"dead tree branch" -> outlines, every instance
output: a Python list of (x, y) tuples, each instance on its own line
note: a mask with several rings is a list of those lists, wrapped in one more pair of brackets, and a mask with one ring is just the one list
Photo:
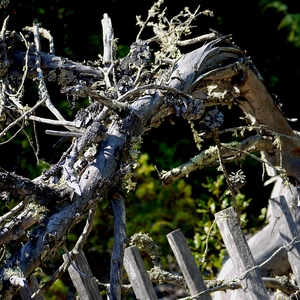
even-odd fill
[[(32, 225), (36, 224), (25, 243), (3, 262), (0, 271), (0, 282), (3, 299), (10, 300), (20, 287), (15, 278), (28, 278), (45, 259), (54, 255), (59, 247), (63, 246), (76, 224), (85, 219), (102, 199), (112, 199), (115, 222), (115, 243), (111, 263), (110, 299), (120, 299), (122, 261), (126, 238), (126, 221), (120, 185), (124, 175), (130, 171), (133, 159), (128, 153), (134, 148), (136, 140), (141, 140), (145, 132), (157, 127), (171, 114), (189, 121), (198, 120), (204, 129), (203, 134), (208, 138), (222, 125), (223, 119), (216, 109), (210, 110), (211, 106), (238, 105), (255, 132), (252, 136), (230, 143), (218, 142), (218, 148), (213, 144), (186, 163), (170, 171), (159, 174), (164, 186), (205, 166), (218, 165), (222, 155), (222, 166), (246, 153), (260, 152), (264, 155), (261, 159), (268, 167), (270, 174), (284, 169), (287, 174), (300, 182), (299, 140), (274, 102), (249, 58), (245, 57), (245, 52), (231, 42), (231, 36), (205, 36), (213, 39), (197, 49), (177, 58), (178, 54), (166, 52), (164, 58), (169, 59), (173, 54), (177, 61), (161, 70), (159, 65), (151, 67), (150, 52), (147, 42), (139, 40), (132, 44), (130, 53), (123, 59), (115, 59), (114, 37), (110, 19), (105, 14), (103, 22), (105, 50), (103, 60), (94, 62), (92, 66), (73, 62), (67, 59), (53, 55), (54, 51), (50, 45), (50, 54), (43, 53), (39, 43), (42, 32), (37, 24), (27, 29), (34, 32), (34, 46), (26, 49), (6, 49), (5, 42), (0, 45), (8, 54), (1, 57), (0, 76), (8, 84), (1, 87), (0, 110), (2, 116), (11, 116), (14, 111), (14, 118), (8, 118), (0, 137), (5, 137), (15, 124), (26, 119), (67, 127), (69, 134), (61, 133), (73, 137), (71, 146), (58, 163), (34, 181), (0, 170), (0, 191), (16, 194), (21, 204), (1, 218), (0, 244), (5, 244), (24, 236)], [(88, 107), (78, 111), (73, 121), (66, 121), (52, 103), (47, 82), (56, 82), (72, 107), (77, 99), (88, 97), (90, 102)], [(8, 87), (15, 86), (18, 91), (26, 73), (26, 80), (35, 79), (38, 84), (39, 102), (27, 110), (9, 99)], [(43, 103), (58, 120), (51, 120), (32, 114)], [(175, 43), (183, 45), (178, 39), (196, 15), (190, 13)], [(167, 34), (155, 26), (157, 40), (162, 42)], [(64, 264), (50, 280), (50, 285), (65, 268)], [(2, 42), (6, 37), (6, 20), (1, 31)], [(199, 132), (199, 141), (203, 137)]]

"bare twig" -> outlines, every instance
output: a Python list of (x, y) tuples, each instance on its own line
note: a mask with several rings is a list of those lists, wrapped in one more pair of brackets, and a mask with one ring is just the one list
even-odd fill
[(46, 98), (43, 98), (43, 99), (35, 104), (32, 108), (28, 110), (14, 121), (7, 126), (0, 134), (0, 138), (4, 136), (8, 131), (23, 119), (27, 116), (31, 114), (34, 111), (41, 105), (46, 101)]
[(214, 31), (214, 32), (207, 34), (194, 38), (186, 40), (179, 41), (178, 40), (176, 44), (179, 46), (186, 46), (191, 45), (197, 43), (203, 42), (215, 39), (221, 36), (222, 35), (218, 33)]
[(10, 100), (14, 102), (17, 108), (18, 107), (19, 109), (20, 104), (19, 102), (15, 100), (15, 97), (21, 98), (22, 97), (22, 93), (21, 92), (23, 88), (27, 74), (28, 74), (28, 64), (29, 54), (30, 48), (28, 43), (22, 33), (21, 32), (22, 41), (23, 41), (25, 45), (27, 50), (26, 51), (24, 59), (25, 63), (24, 64), (24, 70), (21, 81), (20, 85), (16, 93), (12, 94), (7, 92), (5, 93), (9, 96)]
[(95, 91), (91, 90), (89, 90), (88, 93), (89, 96), (93, 99), (98, 101), (113, 111), (117, 112), (115, 113), (120, 113), (125, 111), (129, 111), (130, 108), (128, 104), (126, 103), (122, 103), (121, 101), (117, 100), (112, 100), (102, 95), (101, 95)]
[[(22, 122), (23, 124), (21, 125), (18, 124), (20, 128), (7, 140), (1, 143), (0, 144), (1, 145), (8, 143), (16, 137), (20, 131), (22, 131), (24, 126), (23, 126), (24, 122)], [(11, 113), (7, 112), (8, 115), (11, 115), (9, 114)]]
[(49, 135), (57, 136), (68, 137), (74, 137), (78, 138), (82, 136), (84, 134), (82, 133), (73, 132), (65, 131), (58, 131), (50, 130), (46, 130), (45, 133)]
[(5, 41), (6, 37), (5, 36), (7, 28), (7, 27), (9, 16), (7, 16), (4, 21), (2, 27), (0, 34), (0, 39), (3, 41)]
[[(178, 179), (188, 175), (193, 171), (214, 164), (218, 161), (218, 155), (216, 146), (212, 146), (208, 149), (204, 150), (199, 154), (191, 159), (186, 163), (167, 172), (160, 173), (160, 177), (163, 182), (163, 185), (166, 186)], [(244, 140), (240, 142), (224, 143), (220, 144), (222, 145), (221, 153), (224, 160), (229, 161), (235, 160), (238, 153), (244, 153), (251, 156), (251, 152), (275, 148), (271, 141), (266, 139), (260, 136), (254, 136)]]
[(159, 90), (167, 92), (173, 93), (178, 96), (182, 96), (186, 98), (190, 98), (191, 96), (175, 88), (168, 86), (159, 85), (155, 84), (151, 84), (147, 85), (139, 86), (134, 89), (127, 92), (120, 97), (118, 99), (119, 102), (124, 102), (129, 98), (133, 96), (138, 95), (148, 90)]
[[(0, 34), (0, 38), (3, 43), (5, 42), (6, 36), (5, 36), (7, 28), (9, 16), (7, 16), (4, 21), (2, 27)], [(7, 59), (7, 54), (6, 49), (4, 53), (3, 64), (4, 66), (8, 66), (9, 64), (8, 57)]]
[[(44, 81), (43, 74), (41, 67), (41, 48), (39, 36), (39, 28), (38, 24), (33, 24), (34, 39), (36, 47), (36, 68), (38, 75), (37, 80), (38, 78), (38, 85), (39, 95), (40, 99), (45, 99), (45, 103), (48, 109), (55, 115), (57, 119), (61, 121), (65, 121), (65, 120), (61, 114), (55, 107), (52, 103), (48, 91), (47, 87)], [(71, 131), (79, 131), (74, 127), (64, 126), (67, 128)]]
[(2, 226), (2, 225), (5, 221), (9, 219), (18, 212), (25, 207), (25, 205), (26, 201), (22, 201), (14, 207), (7, 213), (0, 217), (0, 226)]
[(32, 115), (27, 118), (30, 120), (35, 121), (47, 124), (49, 124), (57, 126), (70, 126), (76, 127), (76, 126), (73, 121), (57, 120), (48, 119)]
[(221, 152), (222, 145), (221, 144), (218, 133), (217, 128), (213, 129), (212, 130), (213, 137), (217, 147), (217, 151), (220, 164), (220, 167), (225, 177), (226, 182), (232, 197), (233, 201), (233, 205), (236, 213), (239, 215), (238, 208), (235, 191), (232, 186), (230, 182), (229, 178), (225, 165)]
[[(26, 131), (22, 128), (23, 132), (27, 138), (29, 144), (33, 151), (37, 161), (37, 164), (39, 164), (39, 160), (38, 155), (39, 151), (37, 150), (39, 149), (37, 135), (36, 138), (37, 149), (35, 149), (34, 145), (31, 139), (31, 138)], [(35, 129), (35, 125), (34, 128), (34, 132), (36, 133)]]

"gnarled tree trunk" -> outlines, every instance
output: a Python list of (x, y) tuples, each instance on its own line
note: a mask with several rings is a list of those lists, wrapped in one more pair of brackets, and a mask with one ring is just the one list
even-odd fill
[[(62, 246), (76, 224), (92, 212), (102, 198), (122, 202), (121, 180), (131, 169), (133, 159), (129, 152), (143, 137), (144, 133), (160, 125), (165, 118), (173, 113), (190, 121), (203, 120), (205, 137), (213, 136), (212, 146), (202, 151), (183, 166), (159, 174), (163, 184), (168, 185), (175, 180), (203, 167), (222, 164), (234, 160), (242, 154), (261, 151), (263, 161), (272, 176), (277, 174), (300, 181), (299, 140), (274, 102), (254, 66), (241, 49), (233, 44), (230, 36), (223, 36), (213, 33), (207, 36), (211, 40), (195, 50), (180, 57), (165, 68), (151, 68), (148, 43), (139, 40), (134, 43), (128, 56), (120, 60), (114, 58), (113, 33), (109, 18), (106, 14), (103, 21), (105, 53), (102, 60), (91, 66), (81, 64), (41, 51), (39, 38), (42, 33), (37, 24), (27, 30), (33, 31), (35, 46), (19, 50), (13, 41), (21, 37), (7, 30), (5, 21), (3, 26), (0, 47), (1, 55), (1, 92), (0, 111), (2, 116), (15, 115), (15, 120), (8, 117), (0, 136), (4, 137), (7, 132), (23, 119), (65, 126), (68, 132), (48, 132), (54, 134), (74, 137), (69, 150), (63, 154), (61, 160), (48, 171), (34, 180), (0, 170), (0, 190), (17, 194), (21, 201), (16, 210), (1, 217), (0, 244), (4, 245), (22, 237), (31, 226), (35, 228), (22, 248), (5, 261), (0, 270), (0, 278), (3, 299), (11, 299), (23, 283), (46, 258), (54, 254), (58, 247)], [(220, 142), (218, 127), (222, 125), (222, 116), (214, 106), (239, 104), (249, 125), (248, 129), (252, 136), (227, 144)], [(69, 100), (90, 97), (90, 105), (78, 113), (73, 121), (65, 121), (54, 107), (47, 89), (46, 81), (57, 82)], [(37, 79), (40, 101), (33, 107), (26, 110), (11, 91), (11, 86), (22, 85), (25, 80)], [(113, 261), (120, 269), (125, 245), (125, 232), (116, 230), (122, 233), (113, 253)], [(111, 299), (120, 299), (120, 278), (112, 272), (110, 295)], [(38, 106), (44, 104), (55, 116), (56, 120), (49, 120), (32, 114)], [(266, 236), (264, 230), (252, 239), (254, 256), (258, 255), (258, 260), (264, 259), (255, 242), (257, 238)], [(288, 264), (284, 256), (280, 256), (280, 269), (288, 270)], [(274, 244), (269, 243), (265, 249), (268, 254), (278, 245), (277, 239), (273, 239)], [(69, 254), (73, 255), (83, 247), (84, 237)], [(117, 212), (114, 217), (121, 218), (123, 212)], [(130, 75), (133, 83), (126, 83)]]

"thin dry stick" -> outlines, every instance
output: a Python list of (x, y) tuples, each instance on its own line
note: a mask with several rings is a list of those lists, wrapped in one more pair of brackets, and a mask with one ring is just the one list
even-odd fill
[(46, 98), (45, 98), (40, 101), (34, 106), (23, 114), (13, 122), (8, 125), (0, 134), (0, 138), (4, 136), (9, 130), (22, 120), (28, 115), (32, 113), (34, 111), (42, 104), (46, 101)]
[(38, 156), (40, 151), (39, 140), (36, 126), (36, 122), (33, 122), (34, 135), (36, 144), (36, 150), (35, 154), (37, 159), (37, 163), (39, 164), (39, 160)]
[(209, 243), (209, 239), (211, 231), (212, 231), (213, 227), (216, 223), (216, 219), (215, 219), (209, 229), (207, 235), (205, 243), (205, 247), (203, 255), (201, 261), (203, 263), (205, 262), (207, 254), (208, 254)]
[(230, 191), (233, 201), (233, 205), (236, 212), (237, 214), (238, 212), (238, 206), (236, 198), (236, 194), (230, 182), (229, 177), (227, 171), (225, 167), (225, 162), (224, 164), (223, 158), (221, 154), (221, 148), (222, 146), (220, 142), (218, 134), (217, 129), (213, 129), (212, 132), (214, 140), (217, 146), (217, 151), (220, 164), (220, 166), (225, 177), (226, 182)]
[(30, 120), (35, 121), (47, 124), (49, 124), (57, 126), (71, 126), (76, 127), (76, 125), (71, 121), (65, 121), (48, 119), (32, 115), (27, 118)]
[[(38, 78), (38, 87), (39, 95), (40, 99), (45, 99), (45, 103), (48, 109), (55, 115), (57, 119), (61, 121), (65, 121), (65, 120), (61, 114), (55, 107), (52, 103), (48, 91), (47, 87), (44, 81), (43, 74), (41, 67), (41, 48), (39, 36), (39, 25), (34, 23), (33, 25), (34, 39), (36, 47), (36, 68), (38, 75), (37, 80)], [(80, 132), (80, 130), (79, 130), (74, 127), (65, 126), (68, 130), (72, 131), (76, 131)]]
[(4, 144), (8, 143), (16, 137), (17, 135), (23, 128), (22, 127), (16, 131), (16, 133), (7, 140), (1, 143), (0, 144), (0, 145), (4, 145)]
[(143, 25), (142, 25), (140, 30), (137, 35), (136, 40), (139, 40), (142, 32), (148, 24), (149, 21), (151, 17), (153, 17), (159, 13), (159, 11), (160, 7), (163, 2), (162, 0), (155, 2), (152, 7), (151, 7), (147, 16), (147, 18), (145, 22), (143, 22)]
[[(102, 95), (101, 95), (95, 91), (89, 90), (88, 93), (91, 98), (98, 101), (113, 111), (114, 111), (117, 113), (119, 113), (130, 109), (129, 105), (126, 103), (121, 103), (121, 101), (117, 100), (112, 100)], [(120, 99), (122, 98), (121, 96)]]
[[(30, 47), (22, 33), (20, 33), (20, 34), (25, 45), (27, 50), (26, 51), (24, 61), (25, 61), (24, 66), (24, 71), (23, 73), (21, 82), (19, 87), (16, 93), (14, 94), (13, 94), (6, 92), (7, 96), (9, 96), (12, 101), (14, 102), (14, 97), (21, 97), (22, 95), (21, 91), (24, 85), (26, 77), (27, 77), (28, 69), (28, 65), (29, 55)], [(18, 106), (17, 104), (16, 106)]]
[(139, 86), (134, 89), (127, 92), (121, 96), (116, 100), (112, 100), (105, 97), (94, 91), (89, 91), (89, 97), (90, 95), (93, 99), (98, 101), (104, 105), (112, 110), (112, 111), (121, 112), (125, 110), (129, 110), (130, 108), (128, 104), (125, 102), (131, 97), (144, 92), (144, 91), (153, 89), (160, 90), (173, 93), (179, 96), (182, 96), (186, 98), (191, 98), (188, 94), (184, 93), (177, 89), (171, 87), (154, 84), (148, 84), (150, 85)]
[(75, 263), (74, 265), (73, 259), (74, 261), (74, 257), (72, 260), (72, 258), (69, 251), (67, 249), (65, 245), (62, 245), (63, 250), (64, 250), (66, 255), (70, 262), (70, 265), (83, 277), (92, 279), (96, 281), (97, 282), (99, 281), (92, 275), (86, 274), (81, 271), (76, 265)]
[(5, 41), (5, 35), (7, 28), (7, 27), (9, 16), (7, 16), (4, 21), (3, 24), (0, 34), (0, 37), (2, 41)]
[(150, 85), (145, 85), (137, 87), (133, 90), (131, 90), (127, 92), (120, 97), (118, 98), (118, 102), (124, 102), (129, 98), (134, 95), (139, 94), (147, 90), (161, 90), (166, 92), (170, 92), (175, 94), (179, 96), (182, 96), (186, 98), (190, 98), (191, 96), (175, 88), (174, 88), (167, 86), (160, 85), (154, 84), (148, 84)]
[(11, 218), (12, 216), (25, 207), (25, 205), (26, 201), (22, 201), (14, 207), (8, 212), (2, 216), (0, 218), (0, 225), (1, 227), (2, 223), (6, 221), (6, 220)]
[[(22, 125), (22, 128), (23, 132), (27, 138), (28, 142), (32, 149), (35, 155), (37, 162), (37, 164), (39, 164), (38, 151), (35, 149), (30, 137), (26, 131), (24, 129)], [(37, 149), (39, 148), (38, 145), (38, 141), (36, 138), (37, 144)]]
[(197, 43), (215, 39), (221, 36), (221, 35), (216, 32), (211, 33), (207, 34), (198, 37), (186, 40), (178, 41), (177, 41), (176, 45), (179, 46), (188, 46)]
[[(48, 39), (49, 43), (49, 53), (55, 55), (54, 40), (52, 36), (49, 31), (43, 28), (39, 28), (38, 31), (39, 34), (45, 38)], [(22, 29), (25, 30), (29, 31), (34, 32), (34, 27), (27, 26)]]
[(83, 136), (83, 133), (72, 132), (64, 131), (58, 131), (50, 130), (46, 130), (45, 133), (49, 135), (57, 136), (68, 137), (74, 137), (79, 138)]
[[(5, 42), (5, 35), (7, 28), (7, 27), (9, 16), (7, 16), (4, 21), (3, 24), (0, 34), (0, 39), (1, 37), (2, 42)], [(8, 66), (9, 64), (9, 60), (7, 58), (7, 54), (6, 49), (4, 52), (3, 64), (2, 67), (3, 69), (3, 66)], [(3, 47), (4, 50), (6, 47)]]

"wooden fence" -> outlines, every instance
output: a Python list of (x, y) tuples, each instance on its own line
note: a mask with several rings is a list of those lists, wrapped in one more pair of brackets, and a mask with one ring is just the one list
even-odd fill
[[(253, 258), (249, 247), (242, 232), (234, 210), (230, 207), (215, 214), (215, 219), (230, 257), (236, 270), (238, 271), (240, 283), (245, 294), (245, 299), (268, 299), (270, 298), (258, 268)], [(210, 300), (212, 290), (207, 289), (202, 276), (189, 248), (185, 238), (179, 229), (168, 234), (167, 238), (186, 283), (191, 299)], [(298, 233), (296, 225), (293, 219), (289, 208), (284, 197), (280, 196), (269, 200), (272, 205), (273, 213), (277, 218), (276, 230), (280, 230), (280, 234), (284, 245), (286, 245), (289, 260), (294, 274), (299, 286), (300, 270), (300, 243), (293, 243), (298, 237)], [(158, 299), (152, 283), (144, 266), (142, 259), (136, 246), (132, 246), (125, 249), (124, 258), (124, 267), (126, 271), (134, 292), (137, 299), (146, 300), (151, 300)], [(69, 266), (69, 273), (76, 289), (80, 300), (85, 300), (102, 299), (96, 281), (80, 274), (73, 266)], [(86, 260), (83, 252), (81, 252), (74, 261), (78, 269), (83, 273), (92, 276), (91, 271)], [(20, 293), (23, 299), (29, 299), (30, 292), (27, 288), (22, 288)], [(41, 295), (40, 300), (44, 298)]]

